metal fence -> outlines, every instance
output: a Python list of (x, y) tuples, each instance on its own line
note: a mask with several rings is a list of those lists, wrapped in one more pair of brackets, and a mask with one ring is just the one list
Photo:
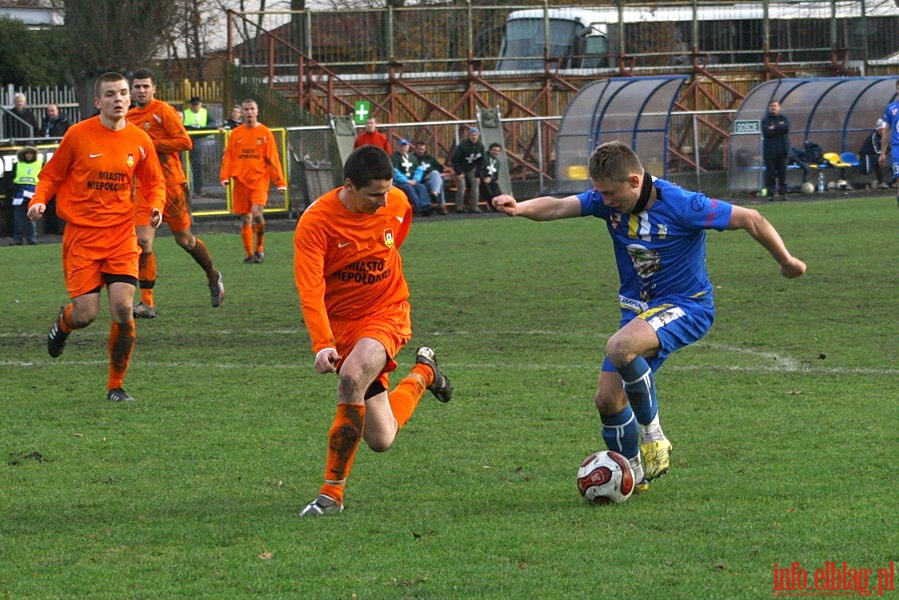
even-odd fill
[[(235, 64), (269, 65), (272, 77), (294, 77), (299, 60), (310, 60), (338, 74), (384, 73), (395, 67), (410, 73), (464, 71), (470, 66), (488, 71), (499, 67), (507, 18), (516, 11), (537, 9), (548, 24), (551, 11), (582, 12), (604, 23), (587, 34), (605, 38), (606, 63), (592, 63), (613, 69), (684, 64), (696, 56), (709, 63), (758, 63), (766, 59), (783, 62), (830, 62), (835, 53), (860, 61), (883, 59), (899, 52), (899, 10), (893, 0), (818, 0), (747, 3), (711, 1), (633, 3), (617, 0), (608, 4), (558, 7), (549, 4), (516, 6), (434, 5), (346, 11), (280, 11), (229, 13), (229, 36)], [(566, 49), (554, 46), (554, 39), (533, 42), (540, 51), (536, 58), (558, 58)], [(506, 40), (505, 59), (525, 58)], [(564, 61), (555, 60), (551, 66), (566, 66)], [(583, 38), (586, 31), (574, 35)]]

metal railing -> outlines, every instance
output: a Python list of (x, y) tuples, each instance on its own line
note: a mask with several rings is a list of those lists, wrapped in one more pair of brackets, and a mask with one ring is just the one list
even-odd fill
[[(550, 10), (605, 12), (605, 35), (609, 42), (607, 67), (612, 69), (685, 65), (698, 56), (708, 63), (757, 63), (766, 60), (794, 63), (831, 61), (835, 52), (858, 61), (879, 60), (899, 52), (899, 10), (892, 0), (772, 2), (742, 3), (717, 1), (631, 2), (616, 0), (608, 5), (560, 6), (545, 4), (512, 6), (432, 5), (346, 11), (301, 11), (229, 12), (229, 45), (235, 65), (268, 65), (273, 77), (295, 77), (298, 54), (336, 73), (361, 75), (387, 72), (398, 67), (408, 73), (465, 71), (472, 67), (485, 70), (496, 69), (503, 46), (504, 26), (510, 14), (518, 10), (542, 10), (545, 20)], [(562, 50), (547, 38), (545, 48), (551, 67), (565, 66), (558, 58)], [(505, 59), (527, 58), (507, 51)]]

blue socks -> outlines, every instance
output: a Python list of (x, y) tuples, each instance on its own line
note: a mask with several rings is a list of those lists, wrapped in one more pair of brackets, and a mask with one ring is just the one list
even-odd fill
[(639, 455), (638, 435), (639, 437), (638, 426), (632, 408), (628, 405), (618, 415), (608, 416), (601, 415), (602, 429), (602, 435), (608, 449), (619, 453), (631, 460)]
[(639, 356), (628, 364), (618, 370), (624, 382), (625, 393), (640, 425), (649, 425), (658, 413), (658, 406), (654, 381), (651, 370), (646, 360)]

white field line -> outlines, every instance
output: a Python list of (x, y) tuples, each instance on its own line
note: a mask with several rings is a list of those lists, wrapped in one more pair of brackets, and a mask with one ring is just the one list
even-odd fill
[[(899, 369), (826, 367), (822, 366), (803, 366), (799, 360), (785, 355), (746, 347), (700, 340), (695, 347), (707, 347), (726, 353), (743, 354), (774, 362), (769, 365), (733, 365), (727, 366), (665, 365), (664, 371), (756, 372), (777, 373), (795, 372), (800, 373), (871, 375), (899, 375)], [(285, 363), (233, 363), (190, 361), (166, 362), (136, 360), (135, 364), (157, 368), (220, 369), (224, 370), (254, 367), (291, 370), (311, 366), (311, 356), (309, 362)], [(478, 363), (443, 362), (448, 368), (463, 369), (509, 369), (539, 371), (558, 370), (579, 370), (599, 367), (599, 363), (593, 364), (573, 363), (556, 364), (542, 363)], [(0, 359), (0, 366), (17, 367), (40, 367), (57, 364), (77, 366), (92, 366), (105, 365), (107, 360), (71, 360), (64, 358), (56, 360), (19, 361)], [(229, 336), (236, 333), (253, 336), (278, 335), (304, 335), (303, 329), (285, 329), (257, 330), (224, 330), (204, 332), (204, 336), (216, 335)], [(500, 335), (517, 336), (561, 335), (558, 331), (538, 330), (515, 330), (495, 333)], [(437, 337), (468, 336), (474, 333), (466, 331), (418, 333), (418, 337), (431, 336)], [(565, 332), (565, 337), (594, 337), (599, 345), (609, 333)], [(45, 338), (46, 333), (35, 332), (31, 333), (0, 333), (0, 338)], [(106, 331), (83, 332), (79, 335), (95, 337), (99, 340), (105, 338)]]

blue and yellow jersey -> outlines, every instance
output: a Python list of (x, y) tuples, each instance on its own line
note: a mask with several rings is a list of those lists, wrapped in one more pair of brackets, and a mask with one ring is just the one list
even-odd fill
[(645, 303), (657, 298), (668, 296), (706, 296), (711, 299), (713, 290), (706, 269), (705, 229), (725, 230), (730, 220), (732, 205), (697, 192), (691, 192), (664, 180), (653, 178), (653, 184), (657, 192), (657, 198), (648, 209), (638, 214), (627, 215), (604, 205), (601, 194), (591, 189), (579, 194), (582, 216), (594, 216), (605, 220), (613, 243), (620, 282), (619, 297), (622, 308), (640, 312), (645, 309)]

